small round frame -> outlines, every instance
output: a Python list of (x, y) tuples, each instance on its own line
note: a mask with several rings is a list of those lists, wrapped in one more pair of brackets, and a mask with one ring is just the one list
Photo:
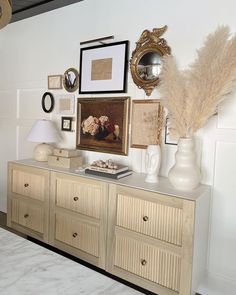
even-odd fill
[(167, 26), (160, 28), (154, 28), (152, 32), (144, 30), (139, 39), (136, 43), (136, 47), (132, 54), (130, 61), (130, 65), (131, 73), (134, 83), (140, 88), (144, 89), (147, 96), (150, 96), (154, 88), (158, 85), (159, 81), (159, 75), (161, 71), (162, 63), (162, 56), (166, 54), (171, 54), (171, 50), (167, 43), (165, 39), (159, 37), (167, 30)]
[(66, 70), (63, 76), (63, 85), (67, 92), (73, 92), (77, 90), (79, 86), (79, 75), (78, 71), (74, 68), (70, 68)]

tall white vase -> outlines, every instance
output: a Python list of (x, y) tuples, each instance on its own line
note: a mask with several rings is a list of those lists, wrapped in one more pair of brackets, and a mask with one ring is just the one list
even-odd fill
[(160, 168), (161, 160), (161, 149), (159, 145), (148, 145), (147, 149), (146, 158), (146, 165), (147, 175), (145, 179), (145, 182), (154, 183), (158, 182), (158, 176)]
[(178, 147), (177, 151), (175, 155), (176, 162), (174, 166), (170, 169), (168, 177), (171, 184), (176, 188), (182, 190), (191, 190), (195, 188), (199, 185), (201, 175), (200, 174), (200, 170), (196, 162), (196, 158), (195, 147), (193, 138), (180, 138), (178, 142)]

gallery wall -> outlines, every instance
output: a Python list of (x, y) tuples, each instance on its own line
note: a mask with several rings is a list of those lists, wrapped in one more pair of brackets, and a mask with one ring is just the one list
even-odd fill
[[(0, 211), (6, 211), (7, 179), (7, 161), (32, 157), (34, 144), (26, 141), (26, 136), (35, 120), (39, 118), (49, 118), (54, 120), (60, 130), (60, 117), (55, 111), (49, 115), (41, 111), (41, 96), (47, 89), (47, 75), (63, 74), (67, 68), (73, 67), (79, 69), (80, 42), (105, 36), (114, 35), (115, 41), (130, 40), (130, 54), (135, 47), (135, 43), (144, 29), (151, 29), (168, 25), (168, 29), (164, 36), (178, 60), (180, 67), (185, 68), (194, 60), (197, 48), (201, 47), (206, 36), (220, 25), (226, 24), (230, 26), (232, 32), (236, 33), (235, 13), (236, 5), (233, 0), (222, 1), (218, 0), (198, 1), (189, 0), (171, 1), (149, 0), (145, 1), (137, 0), (85, 0), (85, 1), (11, 24), (0, 31), (0, 140), (1, 144), (0, 163)], [(212, 208), (210, 218), (210, 228), (208, 261), (209, 287), (205, 284), (202, 288), (214, 288), (214, 279), (224, 281), (232, 286), (233, 295), (236, 291), (236, 256), (235, 252), (236, 244), (235, 184), (236, 160), (236, 91), (220, 106), (218, 112), (196, 136), (199, 161), (202, 172), (202, 182), (212, 185)], [(128, 156), (111, 156), (114, 160), (127, 164), (134, 170), (138, 172), (145, 172), (145, 150), (130, 148)], [(174, 154), (177, 147), (163, 144), (162, 149), (162, 160), (161, 175), (166, 176), (170, 167), (174, 162)], [(124, 94), (111, 96), (129, 96), (133, 99), (148, 99), (143, 91), (135, 86), (129, 72), (128, 77), (128, 91)], [(69, 148), (74, 148), (76, 141), (76, 132), (62, 132), (62, 140), (57, 146)], [(83, 153), (85, 161), (89, 163), (95, 159), (111, 157), (110, 155), (87, 151)], [(158, 87), (152, 94), (150, 98), (158, 98)], [(52, 91), (54, 95), (65, 94), (64, 90)], [(213, 295), (217, 295), (221, 287), (218, 287)], [(76, 92), (74, 97), (80, 96)]]

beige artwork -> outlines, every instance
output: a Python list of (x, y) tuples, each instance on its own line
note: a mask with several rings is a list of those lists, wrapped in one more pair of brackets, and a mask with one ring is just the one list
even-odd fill
[(59, 102), (59, 110), (60, 112), (65, 111), (69, 111), (71, 108), (71, 100), (69, 99), (60, 99)]
[(111, 80), (112, 78), (112, 58), (105, 58), (107, 59), (102, 59), (92, 60), (91, 76), (91, 80)]
[(51, 89), (61, 89), (62, 87), (62, 79), (61, 75), (50, 75), (52, 76), (48, 76), (48, 88)]
[(139, 101), (134, 101), (133, 105), (132, 118), (132, 124), (131, 145), (132, 147), (145, 148), (150, 144), (159, 144), (160, 138), (161, 136), (160, 131), (162, 123), (161, 122), (163, 118), (161, 113), (162, 111), (160, 107), (160, 102), (153, 100), (148, 102), (141, 100)]

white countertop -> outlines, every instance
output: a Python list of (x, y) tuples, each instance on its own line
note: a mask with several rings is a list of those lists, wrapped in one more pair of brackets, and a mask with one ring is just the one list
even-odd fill
[(77, 263), (36, 244), (29, 241), (10, 232), (0, 228), (0, 294), (5, 295), (91, 295), (137, 295), (141, 293), (99, 273)]
[(146, 174), (142, 173), (133, 173), (132, 175), (116, 180), (108, 178), (87, 174), (83, 171), (77, 171), (77, 169), (70, 169), (54, 167), (50, 167), (47, 162), (39, 162), (33, 159), (23, 159), (25, 160), (12, 161), (12, 162), (33, 167), (50, 170), (52, 171), (61, 172), (73, 175), (77, 175), (83, 177), (94, 179), (111, 183), (119, 184), (120, 185), (144, 190), (157, 193), (173, 196), (186, 199), (195, 201), (196, 200), (209, 190), (210, 190), (210, 186), (201, 184), (195, 189), (190, 191), (181, 191), (174, 188), (169, 182), (168, 178), (164, 177), (159, 177), (159, 183), (145, 183)]

